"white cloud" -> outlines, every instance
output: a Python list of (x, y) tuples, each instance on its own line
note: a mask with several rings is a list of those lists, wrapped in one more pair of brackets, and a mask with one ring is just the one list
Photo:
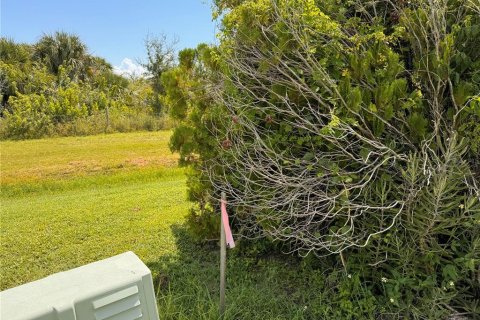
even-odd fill
[(136, 63), (130, 59), (128, 58), (124, 58), (121, 63), (120, 66), (114, 66), (113, 68), (113, 72), (120, 75), (127, 77), (131, 77), (136, 78), (144, 76), (147, 72), (147, 70), (142, 66)]

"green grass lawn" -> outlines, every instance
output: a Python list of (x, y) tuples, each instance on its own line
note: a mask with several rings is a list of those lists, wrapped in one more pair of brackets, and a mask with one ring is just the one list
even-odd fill
[[(183, 222), (191, 204), (187, 202), (184, 170), (176, 166), (177, 156), (170, 153), (167, 146), (170, 132), (164, 131), (46, 139), (38, 140), (1, 142), (1, 242), (0, 253), (2, 290), (129, 250), (135, 252), (152, 270), (161, 319), (218, 319), (219, 256), (217, 243), (198, 244), (191, 239)], [(227, 308), (226, 319), (310, 319), (331, 318), (335, 301), (327, 302), (329, 293), (324, 284), (335, 282), (340, 275), (324, 275), (323, 271), (311, 269), (291, 257), (279, 259), (267, 253), (269, 248), (247, 247), (238, 240), (239, 248), (228, 251), (227, 272)]]
[(1, 143), (2, 158), (1, 239), (0, 257), (2, 266), (1, 289), (10, 287), (129, 250), (136, 252), (145, 262), (153, 261), (162, 255), (175, 252), (175, 242), (171, 230), (171, 224), (182, 222), (189, 205), (186, 200), (184, 171), (176, 167), (176, 156), (171, 154), (167, 146), (169, 132), (117, 134), (76, 138), (61, 138)]
[(2, 186), (24, 182), (38, 183), (47, 180), (62, 180), (67, 178), (90, 175), (101, 175), (120, 171), (124, 172), (129, 169), (138, 169), (168, 167), (176, 167), (178, 156), (170, 152), (168, 146), (171, 131), (162, 131), (158, 132), (139, 132), (124, 134), (113, 134), (82, 137), (68, 137), (48, 139), (17, 141), (0, 141), (1, 153)]

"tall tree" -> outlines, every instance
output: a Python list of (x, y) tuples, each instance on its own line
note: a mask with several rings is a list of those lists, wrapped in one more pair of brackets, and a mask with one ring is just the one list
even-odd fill
[(154, 99), (153, 104), (156, 112), (160, 113), (162, 109), (162, 103), (159, 95), (164, 95), (165, 90), (161, 80), (162, 74), (173, 67), (175, 64), (175, 45), (177, 41), (168, 42), (166, 35), (157, 36), (148, 36), (145, 41), (145, 46), (147, 53), (147, 61), (141, 64), (146, 69), (153, 88), (156, 93), (156, 99)]
[(83, 72), (87, 62), (87, 48), (77, 35), (69, 34), (65, 32), (58, 31), (53, 34), (46, 34), (34, 45), (34, 57), (44, 62), (52, 73), (58, 74), (61, 66), (70, 68), (70, 74), (73, 76), (83, 76)]

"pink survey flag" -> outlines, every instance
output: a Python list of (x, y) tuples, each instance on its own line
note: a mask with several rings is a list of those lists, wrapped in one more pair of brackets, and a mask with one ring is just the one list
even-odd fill
[(226, 243), (230, 249), (235, 247), (235, 245), (229, 223), (229, 218), (226, 209), (226, 201), (222, 199), (221, 202), (221, 215), (225, 233), (226, 239)]

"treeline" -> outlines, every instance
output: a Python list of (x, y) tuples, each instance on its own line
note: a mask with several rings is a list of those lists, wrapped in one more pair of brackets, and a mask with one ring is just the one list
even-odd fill
[(36, 44), (21, 44), (5, 38), (0, 38), (0, 90), (1, 100), (0, 123), (0, 139), (24, 139), (58, 135), (83, 135), (107, 132), (143, 130), (157, 130), (166, 126), (168, 121), (163, 117), (157, 91), (152, 87), (151, 79), (142, 78), (130, 79), (114, 73), (111, 65), (102, 58), (89, 55), (86, 45), (75, 35), (62, 32), (57, 32), (51, 35), (44, 35)]
[(298, 301), (313, 301), (303, 315), (310, 319), (477, 319), (480, 312), (480, 118), (480, 3), (475, 0), (430, 1), (270, 0), (215, 0), (215, 15), (222, 16), (218, 47), (202, 45), (179, 52), (179, 65), (162, 75), (170, 116), (179, 121), (171, 140), (171, 149), (180, 152), (182, 162), (191, 166), (188, 183), (190, 197), (196, 204), (189, 218), (190, 230), (202, 240), (218, 235), (218, 216), (221, 191), (226, 193), (239, 245), (255, 254), (269, 254), (273, 248), (305, 257), (301, 265), (326, 275), (317, 297), (298, 297)]

